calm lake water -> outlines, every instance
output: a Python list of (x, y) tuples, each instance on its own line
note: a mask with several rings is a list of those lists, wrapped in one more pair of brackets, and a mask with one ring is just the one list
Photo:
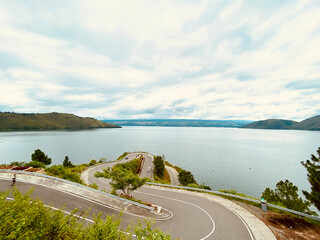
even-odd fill
[(172, 127), (124, 127), (120, 129), (103, 129), (83, 131), (58, 131), (36, 132), (0, 132), (0, 164), (15, 161), (29, 161), (34, 150), (39, 148), (52, 158), (54, 164), (61, 164), (66, 154), (74, 164), (86, 163), (93, 159), (98, 160), (103, 157), (109, 160), (113, 160), (126, 151), (143, 151), (158, 155), (165, 155), (166, 160), (173, 164), (181, 167), (192, 172), (198, 182), (211, 186), (214, 190), (225, 189), (233, 189), (254, 197), (259, 197), (266, 187), (275, 188), (275, 184), (280, 180), (288, 179), (301, 189), (311, 189), (307, 180), (307, 172), (300, 162), (310, 158), (311, 154), (316, 154), (316, 150), (320, 147), (320, 132), (285, 130), (264, 130), (221, 128), (194, 128)]

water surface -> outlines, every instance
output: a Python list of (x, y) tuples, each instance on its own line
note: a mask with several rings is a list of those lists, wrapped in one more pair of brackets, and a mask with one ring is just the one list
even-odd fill
[(34, 150), (39, 148), (52, 158), (54, 164), (61, 164), (66, 154), (74, 164), (78, 164), (88, 162), (92, 159), (106, 158), (108, 160), (113, 160), (126, 151), (145, 151), (157, 155), (165, 155), (166, 160), (172, 163), (192, 172), (199, 184), (204, 182), (215, 190), (224, 189), (233, 189), (254, 197), (259, 197), (266, 187), (274, 188), (276, 183), (280, 180), (288, 179), (298, 186), (300, 190), (310, 188), (307, 178), (307, 172), (300, 162), (310, 158), (311, 154), (316, 154), (317, 149), (320, 145), (320, 132), (287, 130), (263, 130), (228, 128), (154, 127), (124, 127), (120, 129), (102, 129), (82, 131), (57, 131), (35, 132), (0, 132), (0, 163), (9, 163), (13, 161), (29, 161)]

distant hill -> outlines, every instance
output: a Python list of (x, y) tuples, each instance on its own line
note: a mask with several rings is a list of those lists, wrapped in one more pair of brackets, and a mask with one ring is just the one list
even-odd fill
[(300, 122), (293, 121), (289, 120), (275, 119), (270, 119), (259, 121), (253, 122), (249, 124), (242, 126), (242, 128), (264, 129), (281, 129), (302, 130), (311, 130), (320, 131), (320, 115), (319, 115), (304, 120)]
[(292, 126), (293, 129), (302, 130), (313, 130), (320, 131), (320, 115), (318, 115), (304, 120)]
[(246, 128), (261, 129), (290, 129), (292, 125), (296, 124), (297, 123), (296, 121), (277, 119), (266, 119), (268, 120), (263, 120), (250, 123), (244, 126), (242, 126), (242, 128)]
[(136, 119), (134, 120), (101, 120), (111, 123), (122, 126), (155, 126), (178, 127), (227, 127), (238, 128), (251, 122), (252, 121), (240, 120), (200, 120), (178, 119)]
[(97, 128), (114, 128), (121, 127), (116, 125), (96, 120), (97, 119), (85, 117), (85, 118), (76, 116), (72, 114), (60, 113), (31, 114), (9, 113), (0, 113), (0, 131), (19, 131), (42, 130), (77, 130)]

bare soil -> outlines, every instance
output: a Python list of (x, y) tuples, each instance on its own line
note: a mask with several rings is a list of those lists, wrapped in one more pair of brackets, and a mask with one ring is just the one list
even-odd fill
[(274, 234), (278, 240), (320, 240), (320, 225), (313, 224), (308, 222), (302, 218), (269, 211), (264, 213), (261, 208), (257, 207), (241, 202), (235, 202), (256, 216), (265, 223)]

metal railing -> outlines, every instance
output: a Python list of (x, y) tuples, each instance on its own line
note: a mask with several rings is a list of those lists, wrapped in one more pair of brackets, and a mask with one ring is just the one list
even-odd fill
[(0, 172), (10, 173), (23, 174), (36, 176), (45, 178), (62, 182), (76, 186), (81, 188), (99, 193), (111, 198), (126, 202), (130, 204), (138, 206), (144, 208), (148, 210), (152, 211), (156, 210), (154, 208), (137, 202), (124, 198), (119, 197), (90, 187), (77, 183), (73, 182), (63, 179), (51, 176), (45, 174), (41, 174), (39, 173), (22, 171), (14, 170), (0, 169)]
[[(220, 195), (230, 197), (239, 199), (252, 202), (255, 203), (261, 204), (261, 201), (254, 199), (249, 198), (222, 192), (211, 190), (202, 189), (189, 187), (173, 185), (148, 182), (145, 184), (157, 186), (161, 186), (173, 188), (190, 190), (216, 194), (216, 195)], [(318, 221), (320, 221), (320, 218), (312, 215), (307, 214), (290, 209), (278, 206), (273, 204), (267, 203), (265, 204), (268, 206), (274, 208), (291, 213), (297, 215), (305, 217)]]

